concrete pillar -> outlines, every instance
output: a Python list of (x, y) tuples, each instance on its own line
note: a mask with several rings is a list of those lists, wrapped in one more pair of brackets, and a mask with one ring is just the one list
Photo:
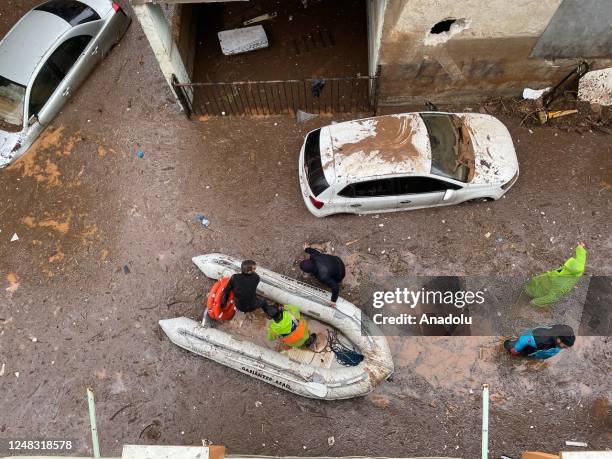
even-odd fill
[[(164, 14), (160, 5), (155, 3), (133, 4), (134, 12), (139, 21), (159, 64), (161, 70), (171, 89), (172, 75), (175, 75), (179, 83), (191, 83), (187, 70), (177, 46), (172, 37), (171, 28), (169, 23)], [(193, 96), (192, 91), (190, 90), (185, 93), (191, 103)], [(174, 96), (178, 96), (173, 89)]]

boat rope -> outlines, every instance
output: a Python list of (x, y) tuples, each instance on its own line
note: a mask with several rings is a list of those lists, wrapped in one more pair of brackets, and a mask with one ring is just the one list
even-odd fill
[(329, 348), (334, 352), (336, 359), (341, 365), (349, 367), (352, 366), (356, 366), (364, 360), (364, 355), (348, 347), (340, 342), (337, 335), (337, 330), (328, 330), (328, 335), (327, 339)]

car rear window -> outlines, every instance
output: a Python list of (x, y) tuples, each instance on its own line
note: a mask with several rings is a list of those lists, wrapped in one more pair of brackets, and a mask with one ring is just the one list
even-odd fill
[(315, 131), (309, 133), (306, 139), (304, 156), (305, 170), (308, 184), (315, 197), (319, 195), (330, 186), (326, 179), (324, 174), (320, 152), (320, 128)]
[(76, 0), (51, 0), (35, 8), (35, 10), (51, 13), (60, 17), (70, 24), (71, 26), (75, 26), (100, 19), (100, 16), (90, 7)]

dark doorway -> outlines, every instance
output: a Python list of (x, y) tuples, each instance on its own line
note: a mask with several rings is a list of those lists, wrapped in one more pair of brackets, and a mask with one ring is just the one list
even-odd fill
[[(193, 82), (219, 82), (314, 78), (323, 76), (327, 78), (368, 75), (368, 43), (366, 2), (362, 0), (308, 0), (306, 8), (301, 0), (252, 0), (248, 2), (232, 2), (194, 5), (193, 13), (196, 24), (196, 43)], [(273, 19), (260, 22), (266, 32), (269, 44), (268, 48), (230, 56), (222, 55), (217, 35), (218, 31), (244, 27), (243, 22), (267, 13), (276, 15)]]

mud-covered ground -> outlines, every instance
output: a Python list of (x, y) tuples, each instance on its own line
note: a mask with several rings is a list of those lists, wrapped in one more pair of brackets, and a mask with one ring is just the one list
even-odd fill
[[(366, 398), (326, 403), (300, 398), (179, 349), (160, 333), (157, 320), (182, 315), (199, 317), (202, 294), (211, 285), (190, 261), (192, 255), (214, 251), (257, 259), (261, 265), (294, 276), (303, 244), (329, 242), (349, 265), (346, 296), (358, 305), (366, 300), (361, 284), (400, 275), (486, 274), (503, 276), (531, 273), (557, 266), (583, 240), (589, 249), (588, 274), (610, 274), (610, 179), (611, 137), (600, 132), (569, 133), (554, 126), (521, 126), (519, 117), (501, 117), (514, 135), (522, 176), (504, 199), (494, 202), (365, 217), (349, 216), (315, 219), (301, 202), (297, 177), (297, 156), (304, 132), (331, 121), (323, 117), (302, 125), (287, 117), (188, 121), (176, 106), (138, 24), (134, 23), (121, 43), (88, 80), (28, 155), (0, 174), (0, 364), (0, 438), (70, 438), (76, 440), (78, 454), (91, 454), (85, 387), (95, 389), (101, 446), (105, 455), (120, 455), (122, 443), (199, 444), (203, 438), (226, 446), (230, 453), (325, 456), (357, 455), (478, 457), (480, 448), (481, 384), (491, 384), (491, 457), (516, 456), (525, 449), (560, 451), (567, 440), (586, 441), (594, 450), (612, 447), (609, 402), (610, 342), (603, 338), (579, 338), (574, 348), (547, 362), (526, 363), (512, 360), (502, 353), (498, 337), (428, 338), (391, 338), (397, 374)], [(0, 19), (3, 33), (33, 1), (3, 3)], [(210, 229), (204, 229), (195, 217), (201, 212), (211, 220)]]

